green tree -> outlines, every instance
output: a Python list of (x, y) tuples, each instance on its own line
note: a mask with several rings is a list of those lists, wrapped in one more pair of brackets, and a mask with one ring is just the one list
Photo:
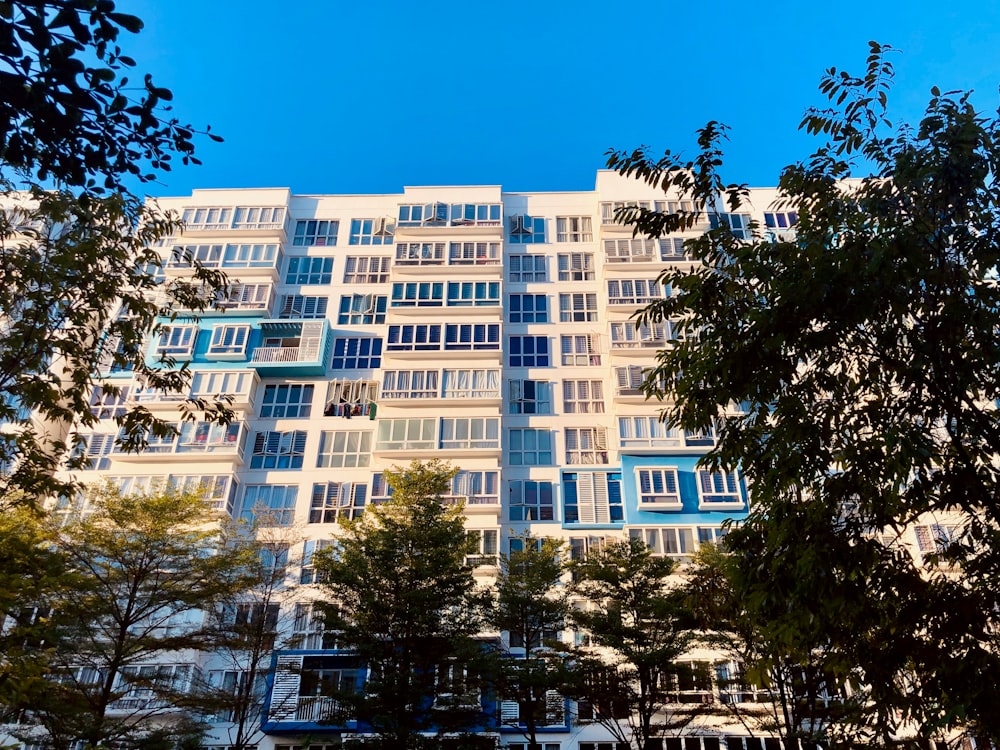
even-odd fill
[(485, 645), (474, 638), (482, 626), (480, 603), (466, 556), (475, 551), (464, 529), (462, 505), (445, 505), (442, 500), (456, 471), (438, 459), (384, 472), (393, 493), (389, 502), (370, 508), (361, 518), (345, 523), (332, 551), (315, 556), (315, 565), (330, 603), (326, 611), (326, 627), (338, 631), (338, 641), (356, 653), (367, 674), (362, 687), (337, 691), (336, 697), (344, 707), (343, 716), (329, 718), (335, 723), (349, 715), (371, 728), (390, 750), (403, 750), (421, 745), (421, 733), (456, 732), (483, 722), (478, 667), (482, 660)]
[[(26, 501), (68, 485), (52, 476), (68, 460), (70, 469), (81, 460), (66, 437), (66, 426), (76, 419), (85, 427), (95, 421), (88, 404), (95, 386), (114, 398), (121, 387), (100, 377), (112, 368), (131, 368), (148, 388), (184, 392), (189, 374), (169, 357), (147, 366), (144, 356), (148, 337), (162, 332), (162, 316), (173, 320), (179, 311), (204, 311), (228, 288), (225, 274), (204, 267), (181, 249), (177, 258), (191, 260), (191, 279), (160, 283), (161, 257), (150, 245), (181, 229), (177, 217), (160, 211), (129, 189), (129, 181), (145, 182), (170, 169), (173, 156), (192, 164), (196, 130), (169, 116), (170, 91), (154, 85), (149, 76), (133, 84), (126, 75), (135, 62), (120, 50), (121, 32), (138, 32), (143, 24), (137, 17), (117, 12), (111, 0), (11, 0), (0, 5), (0, 228), (0, 421), (18, 427), (0, 436), (1, 491), (12, 497), (21, 489)], [(144, 409), (131, 409), (121, 419), (123, 447), (141, 448), (150, 431), (162, 437), (171, 429), (167, 422)], [(229, 418), (225, 401), (216, 404), (186, 402), (187, 411), (207, 409), (212, 418)]]
[[(740, 240), (729, 232), (716, 200), (724, 194), (730, 212), (744, 205), (746, 190), (720, 180), (722, 126), (711, 122), (701, 133), (699, 157), (686, 163), (670, 153), (656, 160), (645, 150), (610, 154), (609, 166), (658, 186), (695, 196), (719, 226), (685, 246), (701, 266), (692, 273), (669, 270), (661, 276), (676, 294), (645, 309), (642, 321), (676, 319), (689, 334), (661, 353), (646, 382), (648, 392), (664, 398), (670, 425), (694, 430), (719, 423), (719, 442), (704, 462), (719, 469), (740, 466), (755, 490), (750, 520), (727, 537), (751, 588), (754, 607), (774, 614), (772, 635), (781, 653), (802, 651), (820, 631), (828, 641), (828, 664), (842, 681), (855, 672), (863, 685), (872, 740), (888, 741), (904, 723), (916, 724), (921, 734), (970, 725), (995, 740), (1000, 738), (1000, 692), (996, 613), (1000, 608), (999, 414), (1000, 310), (1000, 208), (998, 119), (975, 110), (967, 93), (933, 90), (923, 118), (915, 127), (891, 125), (887, 110), (892, 71), (886, 48), (874, 43), (862, 77), (831, 69), (820, 84), (832, 107), (807, 112), (801, 127), (825, 140), (813, 155), (783, 170), (779, 183), (783, 203), (798, 213), (795, 241)], [(917, 559), (899, 541), (915, 521), (957, 518), (937, 535), (938, 553)], [(639, 232), (655, 236), (694, 224), (695, 215), (664, 215), (638, 209), (624, 212)], [(847, 180), (860, 163), (871, 176)], [(742, 414), (730, 416), (733, 403), (742, 405)]]
[(669, 699), (665, 688), (672, 679), (687, 670), (678, 661), (692, 643), (691, 618), (685, 607), (683, 592), (671, 579), (675, 566), (673, 559), (653, 556), (642, 540), (630, 539), (613, 542), (570, 565), (575, 580), (572, 591), (591, 605), (573, 611), (571, 617), (576, 626), (590, 633), (592, 645), (602, 647), (600, 651), (585, 651), (570, 677), (570, 691), (576, 699), (588, 702), (594, 712), (594, 718), (611, 731), (617, 739), (641, 750), (667, 730), (685, 722), (680, 716), (666, 716), (664, 709)]
[(531, 748), (538, 746), (537, 728), (548, 723), (551, 701), (558, 703), (558, 713), (562, 714), (564, 698), (556, 692), (562, 683), (562, 666), (569, 653), (554, 640), (558, 631), (563, 630), (569, 610), (568, 591), (563, 580), (566, 569), (561, 542), (551, 539), (540, 539), (527, 535), (516, 539), (520, 547), (501, 557), (500, 570), (494, 589), (494, 600), (489, 619), (493, 626), (508, 633), (507, 647), (503, 649), (497, 666), (499, 694), (502, 700), (516, 702), (518, 706), (517, 718), (509, 720), (515, 727), (524, 726), (524, 734)]
[(47, 529), (45, 538), (72, 576), (46, 591), (28, 592), (23, 607), (44, 605), (48, 610), (42, 642), (26, 653), (44, 686), (19, 703), (18, 680), (4, 681), (3, 702), (12, 709), (25, 709), (30, 720), (44, 727), (48, 743), (59, 749), (81, 740), (91, 746), (139, 742), (155, 729), (159, 737), (175, 730), (189, 734), (190, 722), (157, 720), (165, 714), (189, 708), (191, 716), (199, 711), (199, 696), (192, 690), (194, 674), (192, 655), (215, 647), (216, 637), (206, 618), (219, 602), (250, 585), (255, 549), (230, 540), (200, 494), (164, 490), (145, 495), (123, 496), (105, 487), (90, 496), (86, 515), (69, 519), (63, 527)]

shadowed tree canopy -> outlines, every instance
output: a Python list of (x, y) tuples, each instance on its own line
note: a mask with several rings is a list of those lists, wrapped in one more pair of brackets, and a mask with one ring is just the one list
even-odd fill
[[(824, 140), (815, 153), (782, 171), (779, 206), (757, 210), (793, 210), (799, 215), (794, 240), (776, 241), (759, 229), (749, 241), (730, 234), (724, 213), (744, 210), (751, 195), (741, 186), (724, 184), (719, 175), (724, 127), (712, 122), (701, 133), (699, 156), (687, 162), (670, 153), (655, 159), (645, 150), (609, 153), (609, 166), (652, 184), (694, 195), (718, 226), (685, 246), (700, 264), (693, 273), (669, 269), (660, 277), (675, 293), (641, 312), (641, 321), (676, 320), (688, 335), (661, 352), (646, 381), (646, 392), (664, 397), (670, 425), (696, 430), (719, 425), (719, 442), (705, 461), (715, 467), (741, 467), (753, 487), (754, 505), (748, 521), (727, 538), (745, 576), (747, 606), (771, 613), (771, 636), (786, 654), (808, 646), (819, 630), (827, 640), (828, 666), (844, 678), (855, 673), (866, 691), (868, 739), (886, 739), (910, 721), (928, 736), (940, 728), (970, 726), (996, 739), (1000, 734), (996, 612), (1000, 610), (1000, 337), (1000, 290), (996, 282), (1000, 253), (1000, 147), (997, 116), (976, 110), (968, 93), (933, 90), (923, 118), (915, 126), (895, 125), (887, 118), (892, 72), (888, 48), (872, 42), (866, 70), (860, 77), (830, 68), (820, 86), (832, 105), (807, 112), (801, 127)], [(639, 232), (655, 236), (691, 226), (697, 217), (632, 209), (623, 213)], [(916, 557), (900, 543), (917, 521), (930, 527), (938, 552)], [(860, 164), (871, 176), (851, 178)]]

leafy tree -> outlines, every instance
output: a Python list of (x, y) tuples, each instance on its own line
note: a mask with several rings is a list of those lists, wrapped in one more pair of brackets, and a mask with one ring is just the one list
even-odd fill
[(563, 581), (566, 568), (560, 541), (550, 539), (539, 539), (529, 535), (518, 539), (521, 547), (501, 556), (500, 571), (495, 584), (495, 598), (489, 620), (493, 626), (509, 635), (507, 645), (498, 664), (498, 686), (502, 699), (517, 702), (519, 709), (515, 726), (524, 725), (524, 735), (532, 748), (538, 745), (537, 728), (546, 724), (549, 700), (562, 683), (562, 665), (569, 653), (553, 640), (557, 631), (563, 629), (569, 610), (568, 592)]
[(683, 593), (670, 580), (676, 564), (671, 558), (655, 557), (640, 539), (613, 541), (601, 550), (593, 551), (584, 559), (570, 563), (576, 581), (572, 592), (590, 603), (592, 607), (572, 611), (571, 617), (576, 626), (589, 632), (594, 646), (603, 647), (601, 651), (585, 652), (571, 676), (571, 691), (574, 697), (590, 704), (597, 720), (621, 741), (640, 749), (647, 747), (650, 740), (660, 736), (682, 718), (667, 717), (663, 712), (669, 698), (664, 686), (686, 668), (677, 663), (692, 643), (691, 619), (685, 608)]
[[(64, 426), (76, 419), (85, 428), (95, 421), (88, 407), (92, 391), (99, 385), (105, 396), (119, 396), (120, 387), (100, 377), (111, 369), (132, 369), (147, 388), (184, 392), (189, 375), (168, 357), (147, 366), (144, 356), (148, 336), (161, 333), (160, 315), (173, 319), (179, 310), (204, 311), (227, 289), (225, 274), (205, 268), (182, 250), (177, 258), (191, 260), (192, 277), (182, 281), (160, 283), (161, 257), (149, 246), (181, 229), (177, 217), (158, 210), (128, 188), (129, 181), (148, 181), (170, 169), (175, 154), (184, 163), (198, 163), (193, 153), (196, 130), (169, 117), (170, 90), (155, 86), (148, 75), (136, 86), (125, 75), (135, 63), (119, 47), (121, 31), (138, 32), (143, 24), (137, 17), (117, 12), (112, 0), (13, 0), (0, 4), (0, 241), (0, 421), (18, 426), (0, 437), (1, 491), (12, 497), (21, 489), (26, 502), (54, 489), (70, 490), (51, 476), (73, 453)], [(144, 409), (132, 409), (121, 418), (123, 447), (140, 448), (150, 432), (163, 437), (171, 426)], [(208, 409), (210, 417), (226, 419), (231, 415), (224, 403), (186, 402), (187, 411)], [(68, 467), (79, 466), (79, 455)]]
[(138, 742), (154, 729), (160, 734), (190, 730), (189, 723), (157, 721), (156, 716), (183, 708), (198, 709), (199, 698), (189, 690), (194, 676), (190, 665), (170, 664), (215, 646), (214, 634), (204, 619), (220, 600), (249, 585), (253, 550), (242, 544), (230, 544), (200, 494), (165, 490), (146, 495), (123, 496), (107, 488), (91, 496), (87, 515), (70, 519), (64, 527), (47, 529), (44, 535), (72, 575), (47, 591), (28, 592), (23, 607), (45, 605), (50, 613), (45, 620), (44, 641), (25, 654), (33, 659), (33, 673), (45, 686), (20, 703), (17, 678), (4, 683), (3, 703), (12, 709), (25, 709), (31, 721), (44, 727), (47, 743), (59, 749), (81, 740), (94, 747), (115, 742)]
[[(745, 204), (746, 191), (720, 180), (722, 126), (712, 122), (701, 132), (699, 157), (685, 163), (670, 152), (656, 160), (645, 150), (609, 154), (609, 166), (662, 187), (694, 195), (719, 226), (685, 246), (702, 265), (692, 273), (668, 270), (661, 277), (676, 295), (647, 307), (641, 320), (677, 319), (690, 334), (661, 353), (646, 383), (648, 393), (663, 397), (670, 425), (695, 430), (719, 422), (719, 443), (705, 461), (710, 467), (742, 469), (755, 490), (750, 520), (727, 537), (748, 582), (754, 608), (774, 615), (770, 636), (780, 653), (802, 653), (820, 632), (828, 640), (828, 664), (842, 681), (855, 672), (864, 686), (872, 739), (887, 742), (907, 722), (926, 736), (944, 728), (971, 726), (995, 740), (1000, 737), (996, 612), (1000, 606), (1000, 502), (999, 338), (1000, 203), (998, 119), (975, 110), (967, 93), (934, 90), (919, 125), (893, 127), (888, 118), (889, 48), (873, 43), (863, 77), (829, 69), (820, 87), (832, 106), (807, 112), (801, 127), (825, 140), (813, 155), (783, 170), (779, 183), (783, 204), (799, 213), (794, 241), (737, 240), (717, 210), (717, 197), (724, 194), (730, 212)], [(938, 553), (917, 558), (899, 541), (912, 523), (951, 519), (956, 527), (937, 534)], [(655, 236), (693, 224), (698, 215), (664, 215), (638, 209), (624, 212), (639, 232)], [(872, 176), (847, 180), (860, 163)], [(733, 403), (742, 405), (742, 414), (730, 416)]]
[(471, 569), (464, 558), (474, 550), (464, 528), (462, 505), (443, 505), (441, 496), (448, 492), (455, 470), (437, 459), (384, 472), (393, 493), (390, 502), (372, 507), (361, 518), (344, 523), (343, 532), (329, 554), (317, 554), (314, 562), (330, 601), (326, 611), (326, 626), (339, 632), (338, 641), (357, 654), (368, 675), (362, 687), (338, 691), (335, 696), (344, 707), (344, 716), (329, 717), (334, 723), (350, 716), (371, 727), (386, 748), (401, 750), (421, 745), (421, 733), (456, 732), (483, 722), (477, 666), (482, 660), (484, 645), (474, 638), (482, 622)]

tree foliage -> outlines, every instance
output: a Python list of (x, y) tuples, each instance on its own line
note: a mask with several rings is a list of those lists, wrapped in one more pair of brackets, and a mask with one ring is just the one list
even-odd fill
[[(4, 665), (13, 673), (0, 684), (2, 703), (10, 709), (24, 711), (30, 723), (44, 726), (47, 742), (58, 749), (82, 740), (91, 746), (139, 740), (153, 730), (169, 732), (155, 715), (197, 705), (193, 666), (183, 660), (218, 644), (208, 614), (226, 598), (250, 585), (255, 549), (244, 544), (230, 544), (200, 494), (164, 490), (146, 495), (124, 496), (105, 488), (91, 496), (87, 515), (71, 518), (60, 528), (36, 519), (29, 527), (35, 555), (55, 555), (62, 567), (44, 586), (27, 589), (7, 611), (21, 627), (6, 635), (7, 640), (19, 639), (16, 662), (9, 651)], [(27, 541), (26, 531), (10, 532), (5, 540), (19, 533)]]
[(387, 748), (402, 750), (419, 745), (421, 733), (456, 732), (483, 722), (477, 670), (485, 646), (474, 638), (481, 626), (480, 605), (466, 556), (475, 551), (464, 529), (462, 505), (445, 505), (442, 500), (456, 471), (438, 459), (384, 472), (393, 493), (389, 502), (372, 507), (359, 519), (347, 522), (332, 551), (316, 554), (315, 565), (329, 599), (325, 627), (338, 631), (339, 641), (358, 656), (367, 676), (361, 688), (338, 691), (336, 696), (344, 707), (344, 716), (328, 718), (335, 723), (349, 715), (371, 727)]
[[(23, 491), (26, 502), (57, 487), (51, 474), (69, 458), (68, 468), (79, 468), (64, 426), (76, 419), (83, 428), (94, 422), (87, 400), (98, 385), (107, 398), (117, 397), (121, 386), (103, 378), (112, 369), (131, 369), (147, 389), (184, 392), (189, 374), (168, 356), (148, 365), (144, 356), (148, 338), (163, 331), (162, 318), (175, 319), (179, 311), (199, 312), (208, 309), (227, 288), (226, 275), (203, 267), (181, 249), (175, 259), (191, 261), (191, 279), (160, 284), (161, 254), (150, 249), (155, 242), (181, 230), (177, 217), (162, 212), (129, 189), (129, 181), (148, 181), (170, 169), (174, 154), (184, 163), (198, 163), (193, 155), (196, 130), (169, 116), (170, 91), (155, 85), (147, 74), (137, 86), (126, 75), (135, 62), (121, 51), (119, 37), (142, 29), (140, 19), (117, 11), (112, 0), (15, 0), (0, 3), (0, 307), (0, 421), (17, 427), (0, 439), (0, 464), (6, 468), (1, 491)], [(121, 446), (128, 451), (142, 447), (151, 432), (160, 438), (170, 431), (170, 424), (141, 408), (121, 415)], [(185, 402), (186, 413), (207, 409), (209, 418), (230, 418), (226, 402), (214, 403)]]
[[(975, 110), (967, 93), (933, 91), (923, 117), (915, 127), (891, 125), (887, 107), (892, 76), (889, 49), (873, 42), (863, 77), (829, 69), (820, 87), (832, 106), (807, 112), (801, 127), (825, 140), (812, 156), (783, 170), (778, 186), (784, 207), (799, 212), (794, 241), (774, 241), (758, 231), (751, 241), (733, 237), (718, 210), (718, 195), (736, 212), (749, 198), (742, 185), (725, 186), (718, 174), (724, 128), (712, 122), (701, 132), (699, 157), (687, 162), (670, 153), (656, 160), (645, 150), (610, 153), (609, 166), (667, 189), (685, 191), (719, 219), (717, 228), (685, 245), (700, 265), (693, 273), (668, 269), (661, 278), (676, 294), (643, 310), (642, 321), (676, 320), (690, 335), (660, 353), (645, 390), (665, 399), (670, 425), (695, 430), (719, 424), (719, 442), (705, 462), (721, 468), (741, 466), (755, 493), (750, 519), (727, 538), (748, 585), (748, 608), (771, 615), (769, 636), (783, 653), (800, 653), (820, 636), (828, 642), (828, 662), (843, 678), (855, 670), (864, 686), (871, 735), (885, 741), (906, 723), (923, 733), (970, 724), (994, 738), (999, 737), (996, 622), (1000, 539), (1000, 412), (994, 407), (1000, 394), (1000, 287), (1000, 215), (998, 119)], [(916, 557), (899, 542), (912, 524), (945, 522), (957, 518), (955, 533), (938, 534), (939, 553)], [(692, 226), (697, 216), (663, 215), (635, 208), (626, 215), (638, 232), (656, 235)], [(859, 163), (872, 170), (869, 177), (849, 179)]]
[(564, 628), (569, 610), (568, 590), (563, 581), (566, 566), (561, 543), (552, 539), (539, 539), (529, 535), (517, 539), (521, 547), (501, 556), (499, 573), (494, 586), (494, 600), (489, 619), (496, 630), (508, 632), (508, 642), (497, 665), (498, 687), (501, 699), (517, 702), (519, 708), (516, 726), (525, 725), (524, 734), (530, 746), (538, 746), (538, 727), (545, 725), (549, 698), (562, 685), (564, 664), (570, 654), (555, 642), (556, 633)]
[(648, 746), (651, 739), (661, 737), (672, 721), (662, 712), (668, 700), (664, 685), (683, 668), (677, 662), (692, 643), (692, 621), (686, 609), (682, 591), (669, 580), (676, 566), (673, 559), (653, 556), (641, 539), (614, 541), (570, 565), (576, 581), (572, 591), (591, 605), (570, 613), (575, 626), (590, 633), (592, 642), (599, 650), (583, 652), (571, 676), (570, 691), (576, 699), (585, 701), (592, 706), (597, 720), (614, 734), (617, 739), (640, 749)]

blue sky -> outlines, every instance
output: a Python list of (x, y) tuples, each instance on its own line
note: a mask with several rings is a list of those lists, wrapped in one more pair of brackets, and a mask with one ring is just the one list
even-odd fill
[(805, 107), (824, 103), (816, 87), (825, 68), (862, 72), (870, 38), (895, 46), (896, 85), (890, 101), (893, 119), (916, 121), (932, 87), (977, 90), (973, 101), (980, 110), (996, 112), (1000, 79), (1000, 4), (997, 0), (788, 2), (773, 3), (626, 1), (391, 2), (387, 0), (119, 0), (119, 9), (140, 16), (147, 25), (141, 35), (124, 38), (122, 46), (158, 84), (174, 90), (176, 115), (195, 125), (208, 124), (226, 140), (219, 145), (204, 139), (198, 153), (204, 166), (177, 169), (144, 190), (154, 195), (183, 195), (198, 187), (290, 187), (295, 193), (389, 193), (420, 184), (501, 184), (506, 191), (589, 190), (607, 149), (646, 145), (693, 153), (696, 129), (710, 119), (732, 127), (723, 178), (755, 185), (774, 185), (782, 166), (805, 157), (818, 142), (796, 131)]

